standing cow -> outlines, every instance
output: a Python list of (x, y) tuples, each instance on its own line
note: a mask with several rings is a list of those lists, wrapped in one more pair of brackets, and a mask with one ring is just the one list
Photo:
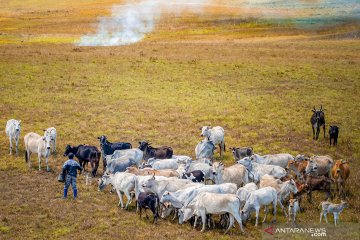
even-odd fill
[[(324, 136), (325, 139), (325, 114), (324, 114), (322, 106), (321, 106), (319, 110), (316, 110), (315, 106), (314, 105), (313, 114), (311, 117), (310, 122), (312, 126), (313, 134), (313, 139), (318, 140), (320, 131), (320, 127), (323, 126)], [(316, 130), (316, 135), (315, 132), (315, 128)]]
[(56, 152), (56, 144), (57, 132), (55, 128), (53, 127), (51, 127), (45, 130), (44, 128), (43, 132), (44, 130), (44, 136), (50, 135), (49, 136), (51, 137), (52, 151), (52, 152)]
[(196, 159), (211, 159), (212, 161), (213, 157), (215, 148), (215, 146), (213, 142), (206, 139), (198, 143), (195, 149)]
[(224, 151), (225, 153), (225, 145), (224, 134), (224, 130), (222, 127), (218, 126), (212, 128), (211, 126), (204, 126), (199, 128), (202, 132), (201, 131), (201, 136), (206, 138), (208, 141), (212, 141), (214, 144), (215, 145), (219, 145), (220, 149), (220, 155), (221, 157)]
[(64, 156), (67, 156), (70, 152), (74, 154), (79, 160), (79, 162), (82, 168), (85, 169), (85, 164), (86, 164), (90, 161), (92, 169), (92, 176), (96, 176), (97, 169), (99, 165), (101, 153), (100, 152), (95, 146), (81, 145), (71, 147), (71, 145), (67, 145), (65, 149)]
[(330, 126), (329, 133), (330, 142), (330, 146), (331, 148), (332, 140), (333, 138), (333, 145), (335, 146), (337, 145), (337, 141), (339, 132), (339, 128), (337, 126), (333, 125), (334, 126)]
[(26, 134), (24, 138), (26, 152), (25, 153), (25, 161), (28, 162), (29, 168), (31, 167), (31, 158), (30, 160), (31, 153), (37, 153), (38, 155), (39, 166), (39, 170), (41, 170), (41, 157), (45, 157), (46, 161), (47, 169), (47, 171), (51, 171), (48, 163), (48, 159), (50, 155), (50, 147), (51, 137), (49, 136), (42, 136), (36, 133), (31, 132), (27, 134)]
[(12, 153), (12, 140), (15, 140), (16, 142), (16, 155), (18, 155), (18, 145), (21, 129), (21, 125), (20, 127), (21, 120), (9, 119), (7, 122), (5, 131), (8, 138), (9, 138), (10, 144), (10, 156)]

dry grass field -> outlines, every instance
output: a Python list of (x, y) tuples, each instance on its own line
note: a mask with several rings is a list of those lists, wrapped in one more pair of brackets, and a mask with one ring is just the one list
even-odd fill
[[(254, 18), (251, 11), (246, 17), (237, 18), (238, 10), (212, 7), (202, 17), (187, 13), (181, 16), (167, 15), (154, 31), (142, 41), (133, 45), (114, 47), (80, 47), (73, 44), (81, 35), (94, 31), (97, 17), (109, 14), (109, 7), (117, 1), (86, 0), (76, 1), (0, 1), (0, 126), (5, 127), (7, 119), (22, 119), (22, 129), (19, 156), (10, 156), (8, 140), (3, 132), (0, 139), (0, 239), (216, 239), (239, 239), (240, 234), (238, 227), (225, 236), (219, 228), (200, 233), (187, 224), (182, 226), (168, 220), (161, 220), (157, 226), (136, 215), (133, 202), (129, 211), (118, 209), (116, 195), (97, 191), (97, 179), (92, 179), (92, 185), (85, 185), (84, 175), (78, 177), (79, 201), (61, 200), (63, 185), (55, 181), (65, 159), (62, 155), (66, 144), (85, 144), (98, 145), (97, 136), (104, 134), (112, 141), (129, 141), (136, 147), (139, 140), (150, 140), (154, 146), (166, 144), (173, 147), (175, 154), (194, 155), (194, 148), (201, 139), (198, 128), (204, 125), (222, 125), (226, 132), (226, 146), (252, 146), (257, 153), (327, 154), (336, 159), (346, 159), (350, 161), (351, 170), (348, 199), (350, 207), (343, 212), (340, 218), (342, 228), (359, 223), (360, 165), (360, 61), (359, 22), (342, 24), (332, 28), (304, 29), (288, 24), (279, 24)], [(25, 164), (23, 136), (28, 132), (39, 132), (52, 125), (58, 129), (58, 153), (50, 158), (51, 172), (47, 172), (43, 162), (42, 171), (37, 170), (37, 157), (32, 155), (32, 169)], [(327, 125), (335, 124), (340, 127), (339, 146), (329, 148), (329, 136), (313, 142), (310, 122), (311, 108), (322, 104), (325, 109)], [(318, 223), (319, 211), (316, 206), (304, 202), (305, 211), (298, 215), (299, 224)], [(263, 234), (261, 226), (255, 229), (253, 220), (246, 225), (244, 237), (258, 240)], [(342, 236), (352, 240), (358, 238), (359, 231), (355, 228)], [(233, 164), (232, 154), (228, 150), (221, 160), (228, 165)], [(322, 201), (324, 193), (315, 193), (315, 203)], [(278, 209), (278, 222), (285, 224), (286, 220)], [(100, 166), (98, 176), (103, 172)]]

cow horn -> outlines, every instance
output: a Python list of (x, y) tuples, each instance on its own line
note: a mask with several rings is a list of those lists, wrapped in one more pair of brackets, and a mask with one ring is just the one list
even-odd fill
[(315, 105), (313, 108), (314, 111), (316, 111)]
[(321, 104), (320, 111), (324, 110), (323, 109)]

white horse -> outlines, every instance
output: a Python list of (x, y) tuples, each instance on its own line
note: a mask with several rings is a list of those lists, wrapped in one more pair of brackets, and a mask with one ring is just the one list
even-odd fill
[(20, 120), (11, 119), (7, 121), (5, 132), (6, 132), (7, 137), (9, 137), (10, 145), (10, 156), (12, 153), (12, 140), (15, 140), (16, 142), (16, 153), (18, 156), (18, 145), (21, 129), (21, 125), (20, 127), (21, 120)]
[(51, 138), (52, 150), (52, 152), (56, 152), (56, 144), (57, 132), (55, 128), (53, 127), (51, 127), (45, 130), (44, 128), (43, 132), (44, 130), (44, 136), (46, 137), (48, 134)]
[(40, 136), (40, 135), (36, 133), (31, 132), (27, 134), (26, 134), (24, 138), (25, 146), (26, 149), (25, 156), (26, 163), (27, 161), (30, 169), (31, 165), (31, 161), (30, 157), (31, 153), (37, 153), (38, 155), (39, 166), (39, 170), (41, 170), (41, 157), (45, 157), (46, 161), (47, 169), (47, 171), (51, 171), (50, 170), (48, 163), (48, 159), (50, 155), (50, 147), (51, 137), (49, 136)]

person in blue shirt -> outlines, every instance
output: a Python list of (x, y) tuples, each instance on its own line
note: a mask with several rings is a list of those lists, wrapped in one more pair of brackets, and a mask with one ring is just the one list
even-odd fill
[(62, 169), (63, 169), (63, 174), (67, 175), (66, 176), (65, 181), (64, 191), (63, 194), (63, 198), (64, 200), (67, 196), (68, 189), (70, 185), (72, 186), (74, 198), (75, 200), (77, 196), (77, 193), (76, 180), (77, 174), (77, 170), (79, 170), (81, 175), (82, 168), (79, 164), (79, 163), (74, 160), (74, 155), (73, 153), (69, 153), (68, 156), (69, 159), (65, 162)]

